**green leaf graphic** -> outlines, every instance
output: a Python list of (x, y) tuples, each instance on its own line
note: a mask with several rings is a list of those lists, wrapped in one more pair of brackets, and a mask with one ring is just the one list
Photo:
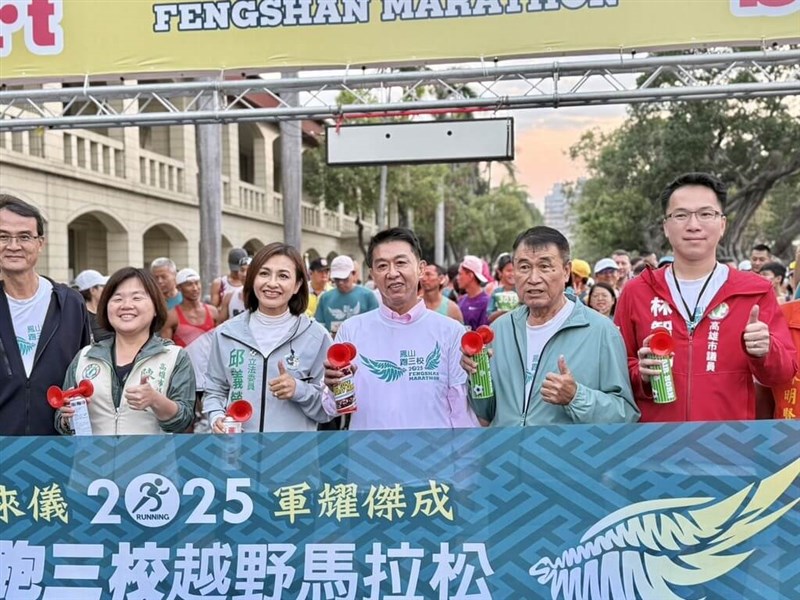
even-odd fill
[(400, 378), (407, 370), (388, 360), (372, 360), (362, 354), (359, 358), (365, 367), (383, 381), (392, 382)]
[(438, 341), (433, 351), (427, 355), (426, 359), (425, 368), (428, 370), (433, 370), (438, 369), (440, 363), (441, 353)]

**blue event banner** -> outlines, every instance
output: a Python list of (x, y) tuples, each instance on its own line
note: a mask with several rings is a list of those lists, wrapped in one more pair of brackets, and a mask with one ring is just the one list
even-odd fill
[(800, 421), (667, 425), (561, 426), (514, 429), (48, 438), (0, 438), (0, 598), (18, 600), (59, 598), (161, 600), (210, 598), (260, 600), (467, 599), (636, 600), (800, 598)]

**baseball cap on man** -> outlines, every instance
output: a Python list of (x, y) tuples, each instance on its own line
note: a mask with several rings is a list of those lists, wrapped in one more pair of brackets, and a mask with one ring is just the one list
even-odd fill
[(247, 257), (248, 255), (247, 251), (242, 248), (232, 248), (228, 254), (228, 265), (232, 271), (238, 270), (240, 263), (241, 259)]
[(610, 258), (603, 258), (596, 263), (594, 267), (594, 273), (596, 274), (602, 271), (610, 269), (618, 270), (618, 266), (614, 260)]
[(78, 291), (85, 291), (97, 286), (105, 286), (109, 278), (108, 276), (104, 276), (97, 271), (89, 269), (91, 270), (85, 270), (79, 273), (75, 278), (73, 282), (73, 287), (77, 288)]
[(348, 256), (344, 255), (339, 255), (331, 261), (330, 270), (332, 279), (348, 279), (355, 269), (354, 261)]
[(487, 279), (483, 273), (483, 261), (476, 256), (470, 255), (466, 255), (463, 260), (460, 266), (466, 270), (470, 270), (481, 284), (487, 283)]
[(323, 257), (313, 259), (309, 265), (309, 271), (312, 272), (328, 270), (329, 266), (327, 259)]
[(582, 278), (587, 279), (591, 276), (592, 272), (589, 263), (583, 260), (579, 259), (573, 259), (571, 262), (571, 271), (575, 274)]
[(186, 268), (181, 270), (177, 273), (176, 280), (176, 285), (181, 285), (189, 282), (200, 281), (200, 276), (194, 269)]

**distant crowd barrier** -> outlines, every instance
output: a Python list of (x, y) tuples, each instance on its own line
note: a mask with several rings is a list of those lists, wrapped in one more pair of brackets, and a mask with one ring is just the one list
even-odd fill
[(560, 426), (502, 429), (103, 437), (0, 437), (0, 598), (15, 600), (67, 598), (94, 599), (437, 599), (667, 600), (682, 598), (800, 598), (800, 421), (763, 421), (666, 425)]

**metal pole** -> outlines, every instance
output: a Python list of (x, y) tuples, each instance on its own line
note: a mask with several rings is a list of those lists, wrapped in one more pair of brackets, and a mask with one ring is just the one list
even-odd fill
[[(222, 171), (222, 126), (218, 124), (197, 124), (195, 128), (196, 132), (196, 145), (198, 172), (199, 213), (200, 223), (200, 272), (204, 295), (209, 294), (213, 280), (221, 274), (220, 256), (221, 252)], [(220, 95), (215, 91), (210, 91), (202, 100), (204, 110), (218, 111), (220, 107)]]
[(440, 187), (440, 199), (436, 207), (435, 217), (434, 244), (434, 259), (436, 263), (443, 268), (445, 267), (444, 260), (445, 262), (445, 200), (444, 193), (445, 187), (443, 181)]
[[(284, 215), (284, 242), (300, 250), (302, 246), (302, 217), (301, 210), (302, 188), (302, 121), (298, 120), (280, 121), (281, 145), (281, 174)], [(282, 100), (289, 106), (299, 106), (299, 91), (287, 91), (282, 94)], [(281, 76), (287, 78), (297, 78), (298, 71), (284, 71)]]
[(386, 217), (387, 195), (388, 165), (382, 165), (380, 171), (380, 184), (378, 205), (377, 214), (377, 224), (378, 230), (382, 230), (386, 228)]

